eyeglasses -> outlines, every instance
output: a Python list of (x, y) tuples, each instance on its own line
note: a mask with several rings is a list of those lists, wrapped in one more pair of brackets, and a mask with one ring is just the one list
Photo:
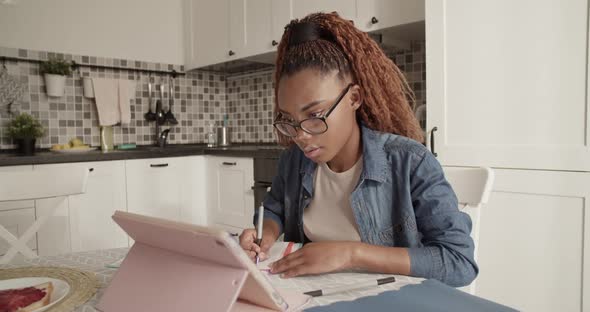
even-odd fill
[[(338, 97), (336, 101), (328, 110), (323, 116), (317, 117), (313, 117), (305, 119), (297, 123), (292, 123), (285, 121), (277, 121), (273, 122), (273, 126), (282, 134), (288, 137), (297, 137), (297, 128), (301, 128), (305, 132), (314, 135), (325, 133), (328, 129), (328, 126), (326, 122), (327, 117), (331, 114), (347, 93), (354, 84), (350, 83), (341, 93)], [(278, 119), (280, 115), (276, 117)]]

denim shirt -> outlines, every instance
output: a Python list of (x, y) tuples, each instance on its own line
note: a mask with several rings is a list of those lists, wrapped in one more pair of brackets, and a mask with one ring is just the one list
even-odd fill
[[(456, 195), (444, 176), (442, 168), (432, 154), (421, 144), (408, 138), (388, 133), (381, 133), (361, 125), (363, 153), (363, 168), (359, 181), (350, 197), (350, 202), (362, 242), (376, 245), (407, 248), (411, 263), (411, 276), (436, 279), (451, 286), (464, 286), (472, 282), (478, 274), (478, 267), (474, 259), (474, 243), (471, 237), (471, 218), (459, 210)], [(303, 213), (310, 203), (314, 193), (313, 180), (317, 165), (306, 157), (295, 144), (280, 155), (277, 175), (273, 180), (271, 190), (264, 199), (264, 219), (270, 218), (279, 225), (280, 233), (285, 233), (285, 241), (305, 242), (303, 227)]]

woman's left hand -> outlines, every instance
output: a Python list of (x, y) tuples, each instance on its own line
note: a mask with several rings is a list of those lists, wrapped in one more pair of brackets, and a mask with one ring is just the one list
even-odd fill
[(271, 266), (271, 273), (276, 274), (282, 273), (281, 277), (288, 278), (302, 275), (317, 274), (338, 271), (347, 269), (351, 267), (354, 242), (313, 242), (305, 245), (300, 249), (275, 262)]

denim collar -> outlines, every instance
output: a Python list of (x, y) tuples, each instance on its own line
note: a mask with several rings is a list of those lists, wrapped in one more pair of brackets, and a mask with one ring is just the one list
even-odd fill
[[(365, 125), (361, 124), (361, 133), (363, 149), (363, 167), (360, 179), (363, 180), (367, 179), (383, 183), (387, 182), (387, 177), (391, 172), (390, 164), (387, 158), (387, 154), (384, 149), (385, 141), (384, 137), (381, 133), (366, 127)], [(318, 165), (303, 155), (300, 172), (303, 176), (302, 181), (304, 188), (312, 195), (313, 183), (313, 177), (317, 166)]]

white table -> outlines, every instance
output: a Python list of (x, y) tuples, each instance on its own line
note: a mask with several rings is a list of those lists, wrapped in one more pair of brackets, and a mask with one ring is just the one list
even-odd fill
[[(74, 310), (78, 312), (96, 312), (95, 307), (104, 290), (111, 280), (117, 269), (106, 268), (105, 265), (115, 262), (126, 255), (128, 248), (102, 250), (43, 257), (32, 259), (19, 259), (5, 265), (0, 265), (0, 269), (5, 268), (13, 268), (27, 266), (54, 266), (74, 268), (94, 272), (100, 281), (102, 285), (98, 292), (85, 304)], [(278, 288), (284, 288), (302, 292), (347, 284), (384, 277), (391, 275), (356, 273), (336, 273), (317, 276), (296, 277), (284, 280), (277, 275), (269, 275), (272, 284)], [(423, 279), (404, 276), (396, 276), (396, 282), (366, 289), (345, 292), (328, 296), (314, 298), (306, 308), (319, 305), (324, 305), (339, 301), (353, 300), (357, 298), (377, 294), (386, 290), (396, 290), (406, 285), (420, 283)]]

